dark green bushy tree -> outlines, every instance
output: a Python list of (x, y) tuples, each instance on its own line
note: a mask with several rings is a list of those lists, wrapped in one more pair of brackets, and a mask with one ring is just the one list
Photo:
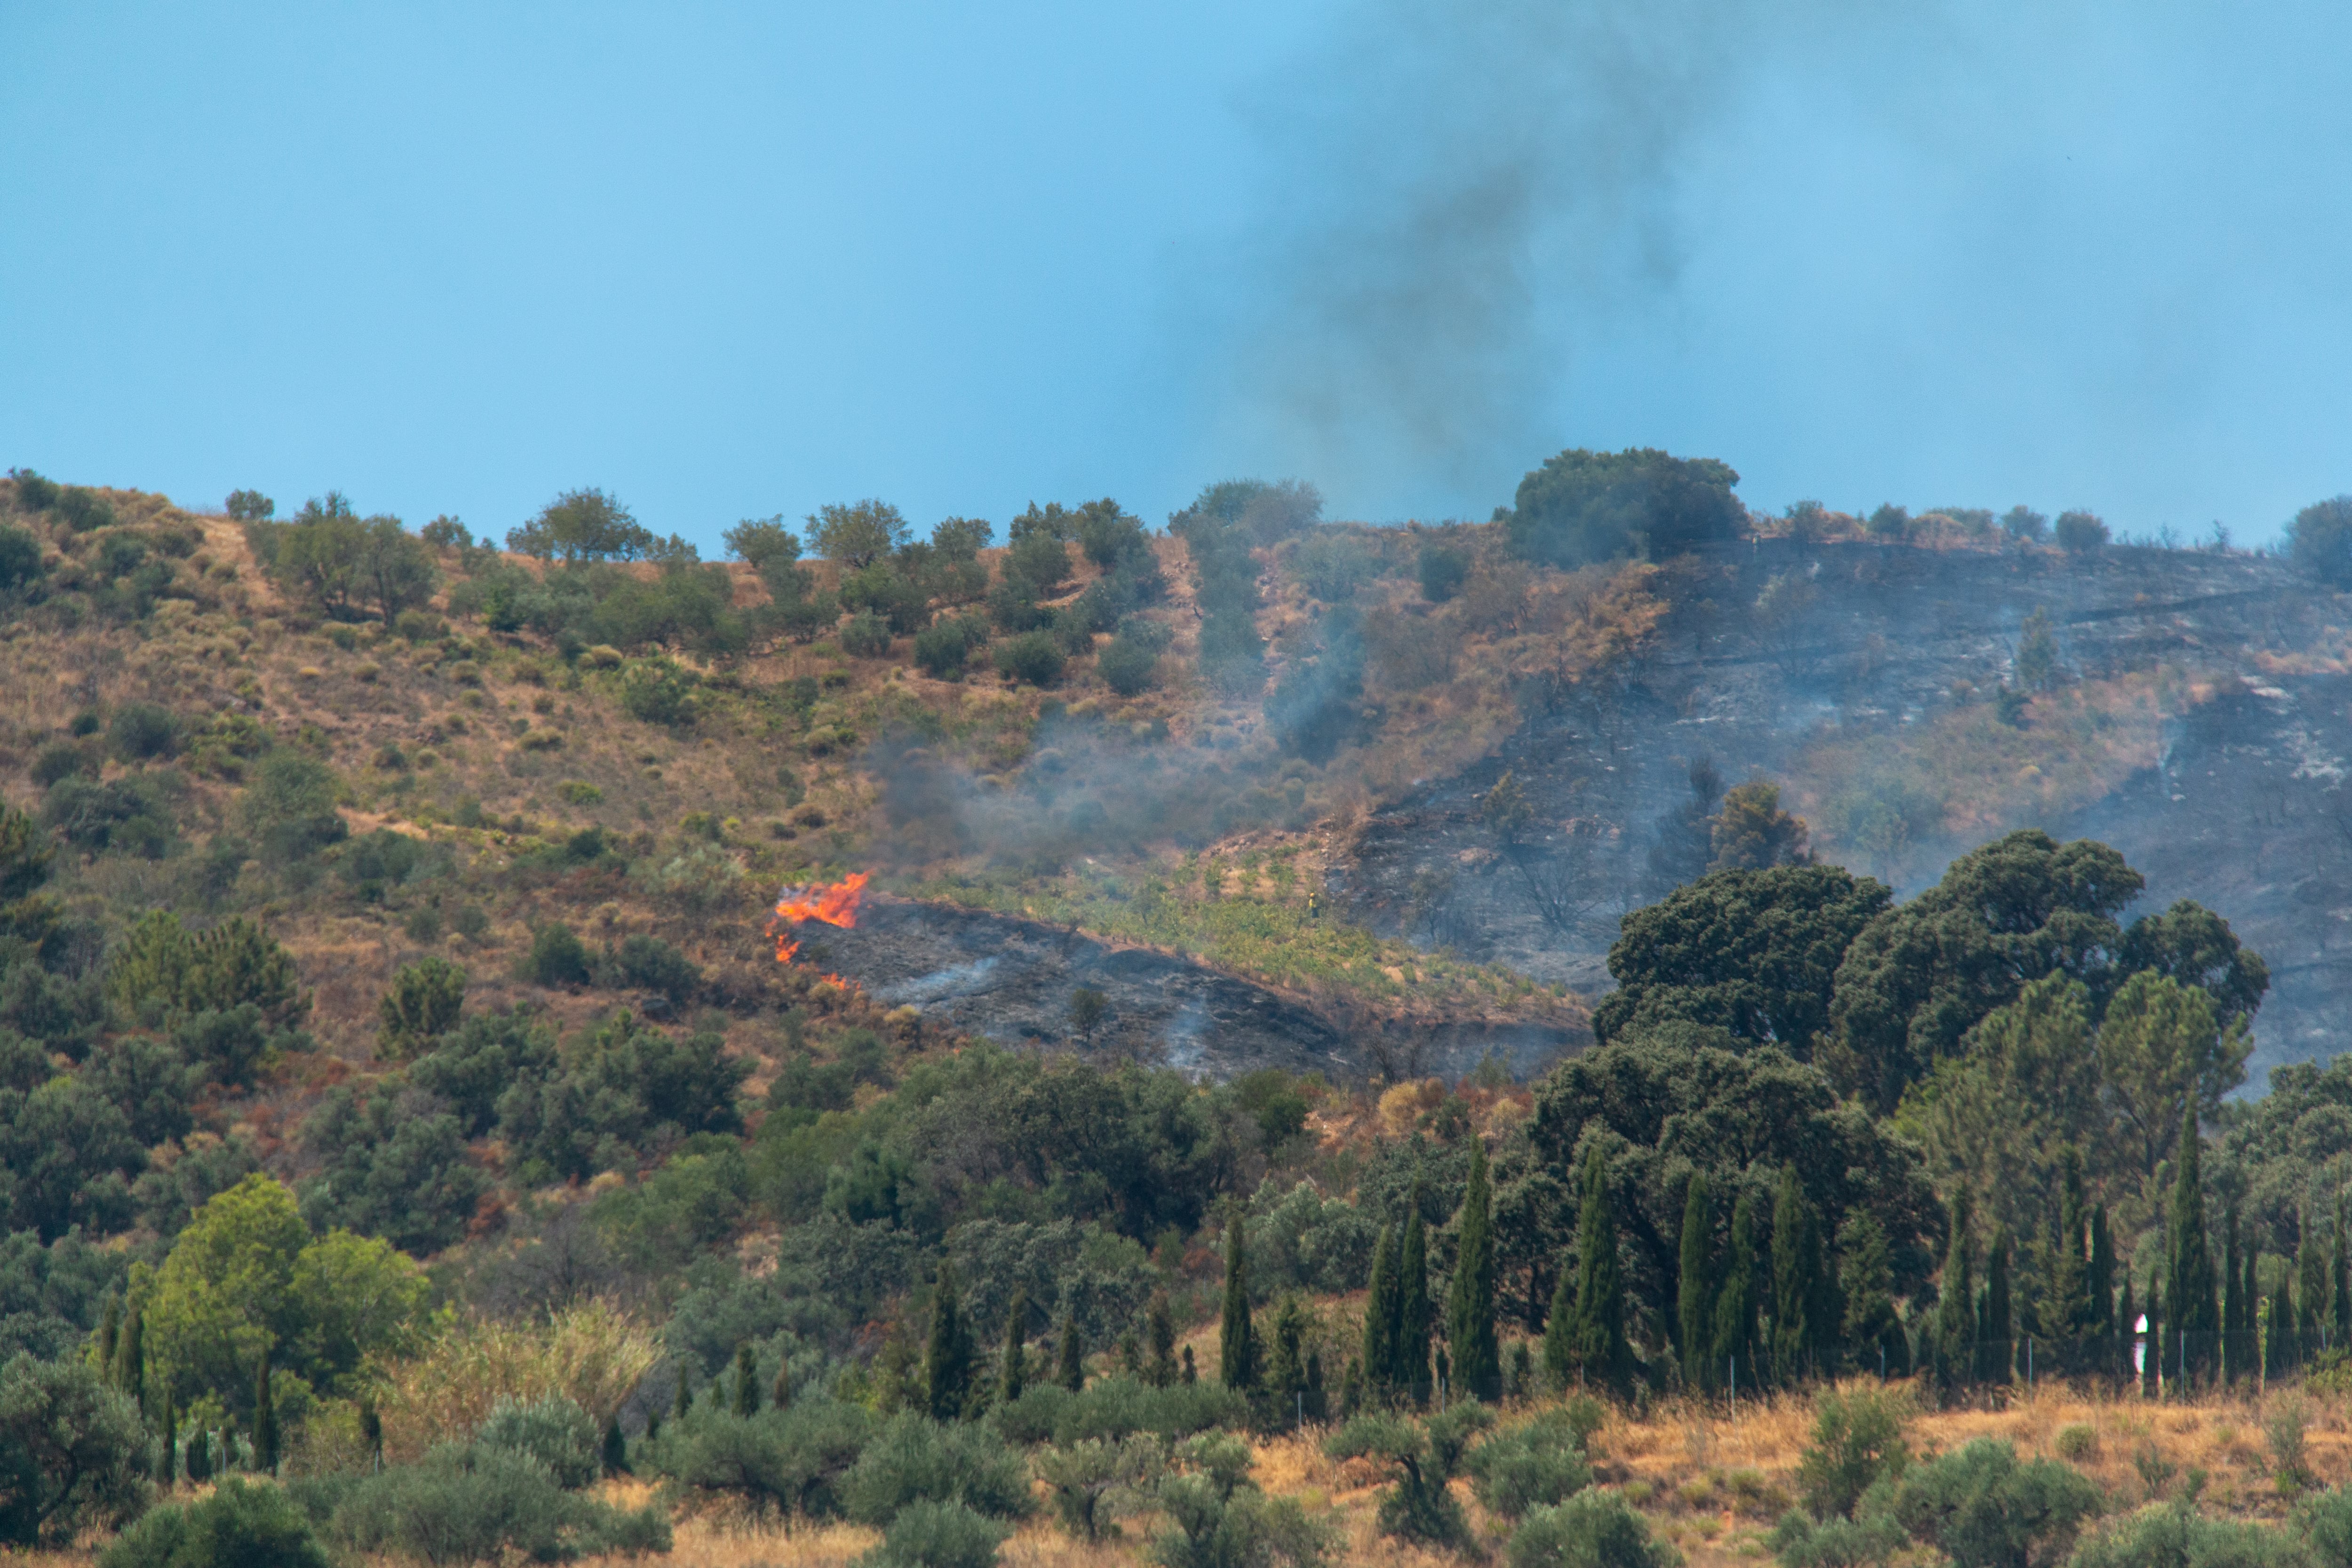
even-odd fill
[(1454, 1386), (1461, 1394), (1492, 1404), (1501, 1398), (1502, 1378), (1496, 1302), (1496, 1286), (1490, 1172), (1483, 1142), (1474, 1142), (1469, 1179), (1457, 1226), (1456, 1263), (1447, 1299), (1446, 1335)]
[(1732, 493), (1739, 477), (1729, 466), (1714, 459), (1678, 459), (1660, 450), (1644, 448), (1609, 454), (1577, 448), (1558, 454), (1521, 479), (1513, 507), (1503, 520), (1514, 551), (1526, 559), (1572, 567), (1633, 554), (1658, 562), (1705, 545), (1726, 543), (1738, 536), (1746, 513)]

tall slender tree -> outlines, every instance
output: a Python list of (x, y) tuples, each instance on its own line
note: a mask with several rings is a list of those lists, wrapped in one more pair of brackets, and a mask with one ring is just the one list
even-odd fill
[(760, 1393), (756, 1378), (755, 1352), (751, 1344), (747, 1341), (738, 1346), (735, 1371), (734, 1413), (740, 1418), (748, 1418), (757, 1414), (760, 1402)]
[(2290, 1270), (2282, 1270), (2271, 1299), (2271, 1322), (2268, 1373), (2273, 1376), (2284, 1376), (2300, 1363), (2299, 1328), (2293, 1291), (2293, 1276)]
[(257, 1371), (253, 1426), (253, 1447), (256, 1468), (263, 1474), (275, 1475), (278, 1460), (279, 1439), (268, 1353), (266, 1347), (260, 1358)]
[(2330, 1275), (2330, 1300), (2332, 1303), (2332, 1333), (2327, 1337), (2331, 1347), (2352, 1347), (2352, 1258), (2347, 1258), (2347, 1203), (2352, 1201), (2352, 1194), (2339, 1194), (2335, 1213)]
[(973, 1348), (971, 1332), (962, 1314), (952, 1264), (940, 1263), (934, 1291), (933, 1308), (923, 1367), (926, 1393), (930, 1416), (942, 1422), (959, 1419), (964, 1410), (970, 1390)]
[(2306, 1360), (2315, 1355), (2324, 1344), (2329, 1316), (2328, 1268), (2316, 1213), (2306, 1211), (2303, 1216), (2296, 1256), (2296, 1296), (2298, 1341), (2302, 1356)]
[(1755, 1352), (1758, 1325), (1757, 1277), (1759, 1267), (1754, 1195), (1742, 1191), (1735, 1201), (1730, 1228), (1728, 1254), (1717, 1302), (1713, 1357), (1727, 1380), (1745, 1379), (1750, 1387), (1761, 1382)]
[(1171, 1387), (1177, 1380), (1176, 1335), (1171, 1309), (1165, 1290), (1153, 1294), (1147, 1315), (1148, 1351), (1147, 1379), (1155, 1387)]
[(1026, 1357), (1025, 1343), (1029, 1306), (1025, 1289), (1016, 1289), (1008, 1311), (1002, 1346), (999, 1382), (999, 1400), (1006, 1405), (1020, 1398), (1024, 1391), (1026, 1377)]
[(1585, 1163), (1579, 1219), (1577, 1295), (1574, 1310), (1573, 1352), (1585, 1380), (1622, 1395), (1630, 1390), (1633, 1363), (1625, 1333), (1625, 1308), (1618, 1230), (1605, 1163), (1597, 1141), (1590, 1147)]
[(1559, 1270), (1544, 1334), (1542, 1358), (1546, 1378), (1554, 1389), (1564, 1389), (1573, 1384), (1580, 1374), (1576, 1348), (1577, 1270), (1573, 1253)]
[(1256, 1389), (1261, 1369), (1248, 1297), (1248, 1268), (1242, 1218), (1237, 1209), (1228, 1216), (1223, 1305), (1220, 1336), (1221, 1379), (1224, 1387), (1245, 1393)]
[(1422, 1211), (1424, 1190), (1418, 1179), (1413, 1185), (1401, 1257), (1401, 1306), (1397, 1343), (1398, 1376), (1403, 1393), (1417, 1406), (1426, 1406), (1432, 1394), (1432, 1347), (1433, 1315), (1428, 1283), (1426, 1228)]
[(2012, 1299), (2011, 1282), (2011, 1237), (2006, 1225), (1997, 1225), (1987, 1262), (1983, 1315), (1979, 1335), (1979, 1378), (1996, 1384), (2006, 1384), (2011, 1379), (2014, 1359)]
[(161, 1391), (157, 1427), (161, 1446), (156, 1479), (167, 1491), (175, 1486), (177, 1475), (176, 1449), (177, 1415), (171, 1380), (164, 1379)]
[(2221, 1283), (2220, 1371), (2224, 1384), (2234, 1383), (2249, 1371), (2243, 1363), (2247, 1352), (2245, 1327), (2252, 1315), (2251, 1305), (2242, 1293), (2240, 1209), (2235, 1200), (2225, 1205), (2223, 1229), (2224, 1240)]
[(1396, 1391), (1395, 1347), (1402, 1306), (1395, 1226), (1382, 1227), (1375, 1246), (1362, 1329), (1360, 1372), (1366, 1398), (1374, 1405), (1384, 1405), (1393, 1398)]
[(2137, 1375), (2134, 1356), (2138, 1342), (2137, 1321), (2139, 1310), (2135, 1301), (2129, 1269), (2126, 1266), (2115, 1319), (2116, 1330), (2109, 1342), (2115, 1357), (2109, 1365), (2118, 1386), (2128, 1388)]
[(1948, 1387), (1967, 1381), (1973, 1371), (1975, 1323), (1973, 1247), (1970, 1233), (1971, 1205), (1968, 1191), (1961, 1187), (1952, 1199), (1947, 1255), (1940, 1281), (1935, 1328), (1935, 1360), (1937, 1383)]
[(2091, 1309), (2090, 1330), (2100, 1344), (2101, 1365), (2112, 1365), (2114, 1340), (2117, 1331), (2116, 1302), (2116, 1260), (2113, 1238), (2106, 1206), (2103, 1204), (2091, 1210), (2088, 1276), (2088, 1288)]
[(2250, 1232), (2242, 1263), (2241, 1296), (2245, 1304), (2243, 1323), (2241, 1328), (2243, 1360), (2251, 1376), (2263, 1353), (2258, 1274), (2259, 1245)]
[(2192, 1097), (2185, 1117), (2177, 1159), (2177, 1172), (2168, 1226), (2165, 1303), (2169, 1330), (2178, 1341), (2175, 1364), (2193, 1379), (2210, 1369), (2220, 1326), (2215, 1272), (2207, 1228), (2196, 1103)]
[(1713, 1226), (1707, 1183), (1704, 1173), (1695, 1171), (1686, 1184), (1681, 1238), (1676, 1299), (1678, 1333), (1684, 1382), (1695, 1391), (1711, 1387), (1719, 1379), (1713, 1358), (1714, 1320), (1718, 1292)]
[(135, 1300), (128, 1308), (118, 1341), (112, 1373), (115, 1385), (144, 1411), (146, 1360), (144, 1342), (143, 1310)]
[(2147, 1297), (2140, 1312), (2147, 1321), (2140, 1371), (2143, 1398), (2154, 1399), (2161, 1396), (2166, 1376), (2167, 1286), (2163, 1265), (2159, 1263), (2148, 1284)]
[(1804, 1196), (1793, 1163), (1782, 1168), (1776, 1195), (1771, 1251), (1773, 1284), (1773, 1359), (1775, 1378), (1785, 1385), (1796, 1382), (1812, 1370), (1812, 1352), (1820, 1328), (1817, 1308), (1821, 1294), (1822, 1257), (1818, 1228), (1811, 1206)]
[(1072, 1394), (1082, 1392), (1085, 1383), (1084, 1351), (1081, 1331), (1073, 1307), (1066, 1307), (1058, 1335), (1056, 1381)]
[(1276, 1310), (1273, 1326), (1272, 1347), (1264, 1381), (1277, 1421), (1289, 1422), (1303, 1418), (1308, 1384), (1306, 1342), (1307, 1314), (1295, 1295), (1286, 1295)]
[(2095, 1331), (2095, 1292), (2085, 1255), (2089, 1224), (2083, 1182), (2083, 1163), (2079, 1152), (2071, 1146), (2063, 1151), (2056, 1223), (2041, 1317), (2042, 1328), (2067, 1346), (2060, 1354), (2070, 1363), (2080, 1357), (2084, 1345)]
[(1496, 1323), (1496, 1271), (1490, 1175), (1483, 1143), (1473, 1138), (1470, 1173), (1457, 1227), (1456, 1264), (1446, 1301), (1446, 1332), (1454, 1385), (1465, 1394), (1488, 1404), (1499, 1402), (1502, 1390), (1500, 1350)]

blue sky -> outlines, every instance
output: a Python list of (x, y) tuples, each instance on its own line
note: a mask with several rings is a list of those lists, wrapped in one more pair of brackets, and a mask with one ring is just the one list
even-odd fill
[(1157, 523), (1207, 479), (1243, 473), (1313, 479), (1345, 517), (1483, 516), (1559, 447), (1648, 445), (1732, 461), (1750, 503), (2092, 506), (2121, 529), (2268, 538), (2298, 504), (2352, 488), (2347, 98), (2335, 78), (2352, 44), (2345, 8), (2313, 5), (1709, 4), (845, 6), (141, 6), (0, 1), (0, 462), (207, 503), (249, 484), (289, 505), (331, 487), (418, 523), (444, 510), (500, 533), (562, 488), (609, 487), (652, 526), (710, 544), (731, 521), (879, 493), (920, 522), (1111, 493)]

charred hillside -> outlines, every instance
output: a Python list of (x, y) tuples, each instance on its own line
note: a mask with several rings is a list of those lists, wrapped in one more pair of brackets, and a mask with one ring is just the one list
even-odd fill
[[(2271, 557), (2123, 546), (2080, 557), (2047, 550), (1994, 552), (1766, 539), (1682, 558), (1654, 584), (1672, 608), (1640, 647), (1583, 680), (1522, 683), (1522, 727), (1486, 759), (1371, 813), (1329, 879), (1349, 910), (1376, 928), (1598, 993), (1619, 917), (1704, 868), (1707, 851), (1690, 836), (1711, 767), (1718, 787), (1761, 776), (1812, 826), (1814, 853), (1915, 893), (1952, 857), (2000, 832), (2024, 826), (2111, 842), (2148, 877), (2142, 911), (2188, 897), (2223, 912), (2271, 964), (2274, 985), (2258, 1021), (2254, 1070), (2336, 1049), (2335, 1018), (2352, 988), (2352, 961), (2338, 929), (2351, 905), (2352, 797), (2343, 787), (2352, 733), (2346, 603)], [(1501, 820), (1486, 803), (1507, 773), (1526, 805), (1522, 824)]]

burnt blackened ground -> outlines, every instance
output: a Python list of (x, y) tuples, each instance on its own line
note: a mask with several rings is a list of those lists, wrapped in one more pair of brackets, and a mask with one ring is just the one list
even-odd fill
[[(915, 1006), (926, 1020), (1011, 1045), (1144, 1061), (1220, 1080), (1266, 1066), (1321, 1073), (1336, 1081), (1464, 1075), (1492, 1051), (1526, 1077), (1584, 1040), (1541, 1027), (1492, 1027), (1474, 1022), (1393, 1026), (1376, 1019), (1336, 1016), (1308, 1002), (1154, 950), (1109, 945), (1058, 926), (948, 906), (884, 899), (869, 900), (854, 931), (804, 926), (802, 961), (856, 981), (881, 1005)], [(1108, 1016), (1089, 1033), (1075, 1027), (1071, 1002), (1080, 987), (1102, 993)]]
[[(2066, 668), (2077, 678), (2108, 678), (2170, 664), (2215, 682), (2218, 693), (2166, 729), (2160, 760), (2096, 799), (2039, 820), (2009, 820), (1962, 841), (1925, 840), (1887, 873), (1906, 896), (1935, 879), (1945, 860), (1998, 830), (2032, 826), (2113, 843), (2149, 879), (2143, 910), (2189, 897), (2220, 910), (2272, 964), (2274, 986), (2257, 1025), (2256, 1081), (2267, 1065), (2342, 1049), (2342, 1016), (2352, 996), (2352, 792), (2344, 787), (2352, 745), (2352, 678), (2269, 673), (2333, 641), (2352, 606), (2265, 557), (2138, 548), (2115, 549), (2085, 563), (2045, 552), (1992, 554), (1771, 541), (1677, 564), (1665, 574), (1675, 609), (1642, 653), (1591, 683), (1521, 691), (1524, 728), (1495, 755), (1454, 778), (1433, 783), (1371, 816), (1330, 885), (1354, 917), (1380, 930), (1598, 993), (1608, 986), (1604, 958), (1622, 914), (1666, 892), (1676, 879), (1653, 850), (1690, 801), (1689, 763), (1707, 756), (1727, 782), (1788, 776), (1808, 747), (1860, 738), (1893, 750), (1973, 688), (1976, 701), (2008, 679), (2021, 626), (2037, 607), (2050, 616)], [(1516, 836), (1497, 832), (1479, 805), (1506, 770), (1528, 795), (1532, 819)], [(1811, 604), (1776, 623), (1756, 606), (1776, 574), (1808, 585)]]

